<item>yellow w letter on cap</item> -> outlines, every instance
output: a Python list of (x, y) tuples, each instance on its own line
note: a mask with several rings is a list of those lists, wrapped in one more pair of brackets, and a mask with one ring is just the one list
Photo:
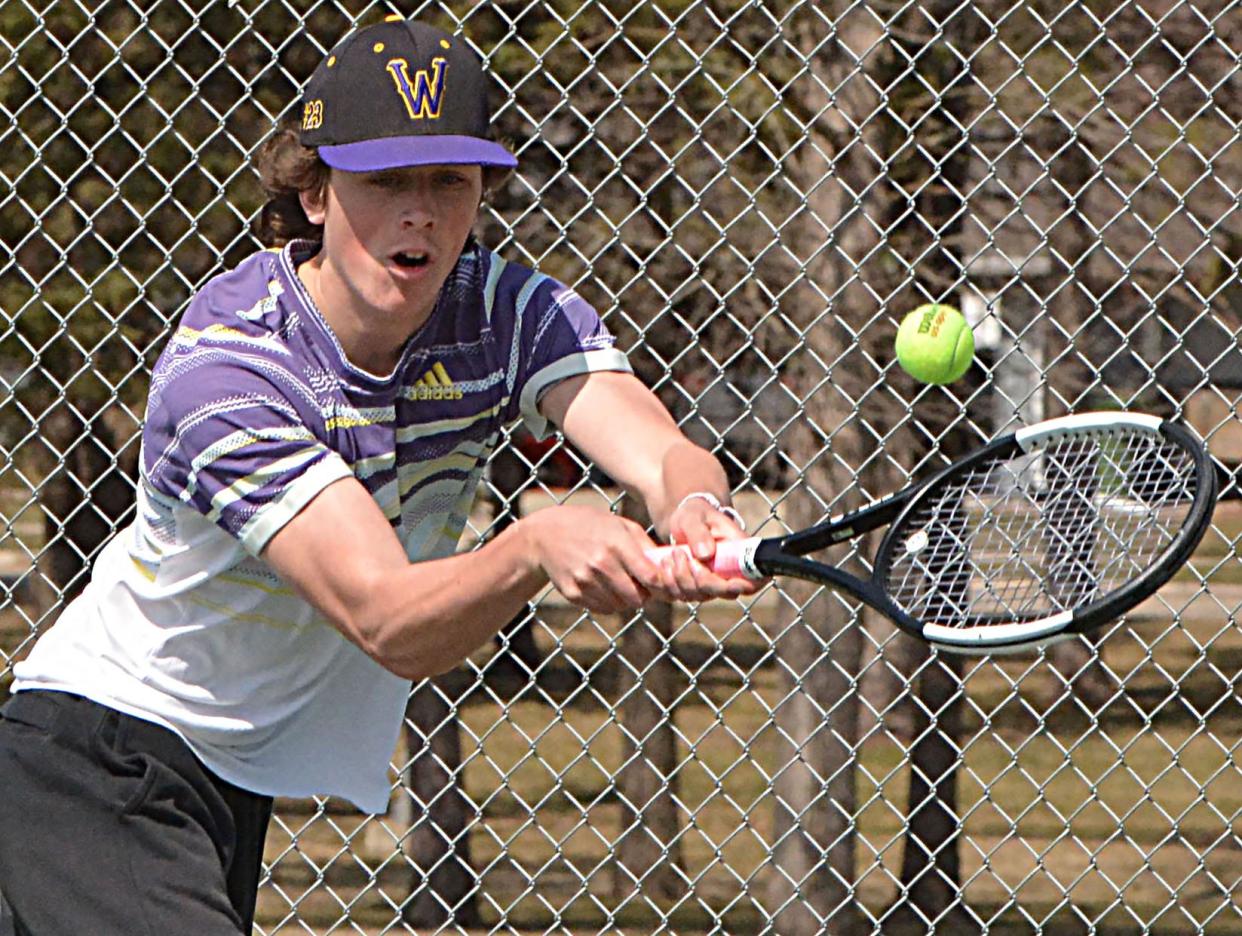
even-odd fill
[(446, 82), (447, 62), (443, 57), (432, 60), (430, 73), (424, 69), (417, 70), (412, 81), (409, 74), (408, 61), (399, 57), (388, 62), (387, 69), (393, 78), (398, 93), (401, 97), (412, 120), (428, 118), (437, 120), (440, 116)]

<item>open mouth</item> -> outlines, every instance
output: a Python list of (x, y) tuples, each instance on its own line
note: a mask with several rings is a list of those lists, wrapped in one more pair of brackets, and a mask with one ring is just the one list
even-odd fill
[(429, 263), (429, 257), (423, 253), (401, 252), (396, 254), (392, 258), (395, 264), (403, 268), (412, 269), (416, 269), (424, 267)]

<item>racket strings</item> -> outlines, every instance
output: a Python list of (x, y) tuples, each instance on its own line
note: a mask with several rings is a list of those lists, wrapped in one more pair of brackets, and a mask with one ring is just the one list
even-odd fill
[(1128, 428), (1052, 438), (1031, 453), (982, 465), (945, 484), (908, 517), (895, 536), (897, 545), (885, 585), (892, 599), (917, 619), (951, 626), (1038, 619), (1096, 601), (1128, 583), (1151, 566), (1179, 535), (1195, 498), (1195, 460), (1189, 452), (1157, 433)]

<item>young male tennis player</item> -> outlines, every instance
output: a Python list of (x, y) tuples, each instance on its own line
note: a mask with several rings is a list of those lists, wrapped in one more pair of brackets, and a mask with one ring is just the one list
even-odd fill
[(716, 577), (682, 555), (656, 567), (643, 554), (653, 544), (638, 525), (606, 512), (562, 505), (528, 515), (479, 550), (454, 556), (488, 454), (506, 424), (521, 417), (537, 433), (554, 423), (608, 474), (642, 497), (659, 529), (708, 557), (717, 540), (739, 536), (720, 464), (684, 438), (652, 394), (638, 382), (592, 308), (569, 288), (487, 251), (470, 237), (487, 178), (516, 165), (512, 154), (490, 138), (484, 75), (464, 42), (420, 23), (392, 20), (352, 33), (319, 65), (306, 90), (300, 130), (277, 134), (261, 159), (272, 230), (303, 226), (319, 236), (260, 253), (208, 283), (194, 299), (154, 370), (146, 418), (136, 520), (102, 550), (89, 585), (19, 665), (0, 728), (0, 930), (30, 936), (212, 936), (250, 932), (265, 833), (274, 795), (336, 794), (371, 812), (387, 809), (389, 768), (412, 680), (450, 669), (487, 640), (548, 582), (584, 608), (608, 613), (637, 607), (653, 594), (688, 601), (737, 595), (753, 586)]

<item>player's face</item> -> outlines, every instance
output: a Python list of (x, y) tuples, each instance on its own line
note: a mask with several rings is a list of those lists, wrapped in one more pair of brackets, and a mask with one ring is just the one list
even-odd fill
[(478, 165), (435, 165), (356, 173), (332, 170), (322, 209), (307, 212), (313, 222), (324, 224), (323, 250), (324, 274), (337, 280), (333, 292), (344, 293), (359, 314), (376, 313), (381, 319), (376, 325), (417, 326), (432, 312), (438, 292), (456, 263), (475, 220), (482, 195), (482, 170)]

